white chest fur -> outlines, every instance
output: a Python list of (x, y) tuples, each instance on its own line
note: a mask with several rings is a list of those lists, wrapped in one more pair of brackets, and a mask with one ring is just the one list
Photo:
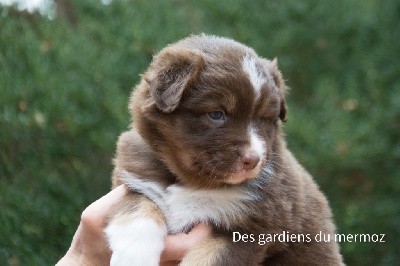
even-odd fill
[(255, 199), (253, 196), (239, 189), (210, 189), (198, 190), (177, 186), (171, 186), (167, 189), (165, 198), (168, 209), (166, 215), (169, 231), (174, 232), (180, 232), (188, 230), (193, 224), (201, 222), (210, 223), (223, 228), (230, 229), (234, 223), (244, 218), (244, 214), (248, 211), (248, 202)]
[(169, 186), (165, 191), (158, 183), (138, 179), (125, 171), (124, 183), (131, 189), (145, 195), (156, 203), (165, 215), (167, 221), (168, 231), (171, 233), (183, 232), (189, 230), (194, 224), (202, 222), (206, 223), (210, 223), (229, 230), (233, 225), (244, 218), (249, 209), (249, 202), (256, 200), (257, 196), (239, 187), (235, 187), (219, 189), (194, 189), (176, 185)]

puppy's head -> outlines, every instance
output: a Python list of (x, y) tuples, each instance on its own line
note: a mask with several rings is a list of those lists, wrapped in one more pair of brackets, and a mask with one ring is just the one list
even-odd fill
[(182, 182), (188, 185), (207, 187), (217, 187), (224, 184), (238, 184), (256, 178), (263, 167), (272, 162), (280, 139), (279, 120), (286, 121), (285, 85), (278, 69), (276, 60), (272, 61), (261, 58), (250, 48), (228, 39), (202, 35), (191, 37), (169, 46), (157, 54), (132, 97), (131, 106), (135, 124), (143, 138), (147, 141), (165, 164)]

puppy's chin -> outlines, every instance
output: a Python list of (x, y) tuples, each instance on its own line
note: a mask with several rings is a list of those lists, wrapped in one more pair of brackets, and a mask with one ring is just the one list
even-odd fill
[(261, 168), (261, 167), (260, 163), (257, 167), (251, 170), (239, 169), (230, 175), (223, 181), (224, 183), (234, 185), (240, 184), (247, 181), (252, 180), (256, 178), (260, 172)]

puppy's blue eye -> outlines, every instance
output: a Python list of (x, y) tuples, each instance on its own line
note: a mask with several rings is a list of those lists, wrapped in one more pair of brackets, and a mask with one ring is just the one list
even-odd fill
[(224, 118), (224, 112), (222, 111), (212, 111), (214, 112), (209, 112), (208, 114), (211, 119), (216, 120), (223, 120)]

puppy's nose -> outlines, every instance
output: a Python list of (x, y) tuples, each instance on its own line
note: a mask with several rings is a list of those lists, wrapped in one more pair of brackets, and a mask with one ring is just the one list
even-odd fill
[(247, 152), (241, 156), (241, 160), (243, 167), (243, 169), (247, 170), (251, 170), (255, 168), (259, 162), (260, 161), (260, 157), (259, 156), (256, 152), (252, 151), (249, 151)]

